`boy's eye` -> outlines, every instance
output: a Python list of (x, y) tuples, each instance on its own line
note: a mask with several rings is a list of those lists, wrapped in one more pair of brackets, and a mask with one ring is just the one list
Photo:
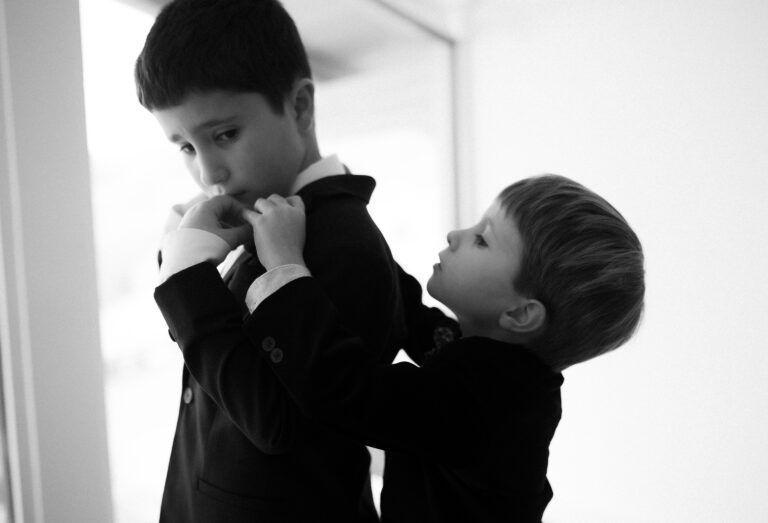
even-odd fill
[(194, 149), (191, 144), (185, 143), (187, 144), (181, 144), (180, 147), (180, 151), (184, 154), (190, 154), (194, 153)]
[(487, 245), (486, 241), (485, 240), (482, 235), (476, 233), (475, 238), (475, 244), (482, 247), (486, 247)]
[(215, 138), (217, 142), (228, 142), (234, 140), (237, 136), (237, 130), (232, 129), (216, 134)]

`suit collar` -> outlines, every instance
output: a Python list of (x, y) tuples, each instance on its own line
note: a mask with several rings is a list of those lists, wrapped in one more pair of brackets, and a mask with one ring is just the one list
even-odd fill
[(325, 177), (349, 172), (341, 162), (337, 155), (330, 155), (319, 160), (309, 166), (297, 175), (290, 192), (292, 194), (296, 194), (305, 186), (313, 182)]
[(376, 184), (375, 180), (369, 176), (359, 175), (342, 174), (340, 175), (327, 176), (308, 184), (299, 190), (297, 194), (304, 200), (305, 205), (310, 206), (313, 200), (333, 197), (346, 196), (351, 196), (359, 199), (367, 204), (369, 201)]

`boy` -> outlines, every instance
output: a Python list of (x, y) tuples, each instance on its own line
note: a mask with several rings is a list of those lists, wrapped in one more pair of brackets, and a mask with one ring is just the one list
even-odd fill
[[(383, 522), (539, 522), (552, 494), (546, 475), (548, 448), (561, 415), (560, 390), (563, 369), (616, 348), (629, 339), (640, 320), (644, 296), (643, 257), (640, 242), (621, 215), (603, 199), (573, 181), (556, 175), (523, 180), (504, 189), (476, 226), (450, 233), (426, 289), (455, 313), (464, 337), (426, 355), (420, 368), (407, 363), (381, 365), (363, 349), (365, 342), (346, 326), (316, 280), (306, 271), (302, 256), (304, 229), (301, 199), (272, 197), (256, 201), (255, 211), (243, 211), (253, 228), (256, 247), (271, 279), (261, 279), (259, 293), (267, 298), (254, 310), (244, 326), (255, 343), (266, 339), (282, 357), (270, 366), (305, 413), (372, 446), (387, 450), (386, 473), (381, 505)], [(419, 284), (404, 275), (404, 297), (414, 337), (428, 344), (432, 311), (421, 305)], [(208, 313), (224, 319), (237, 311), (221, 291), (212, 294)], [(214, 207), (186, 217), (185, 227), (203, 227), (215, 233)], [(277, 275), (287, 270), (292, 274), (275, 286)], [(274, 324), (289, 311), (290, 321)]]
[[(222, 195), (249, 207), (259, 196), (300, 194), (306, 203), (310, 240), (306, 246), (306, 262), (350, 324), (365, 339), (372, 358), (389, 363), (397, 350), (404, 326), (396, 268), (386, 243), (365, 209), (375, 183), (370, 177), (351, 175), (336, 157), (320, 156), (314, 125), (314, 93), (308, 59), (293, 21), (277, 0), (175, 0), (162, 10), (150, 31), (136, 65), (138, 99), (156, 117), (167, 137), (178, 146), (189, 171), (207, 196)], [(184, 360), (180, 407), (161, 509), (160, 521), (187, 522), (252, 521), (301, 522), (323, 520), (338, 522), (377, 520), (369, 483), (369, 454), (364, 446), (303, 417), (269, 368), (269, 362), (260, 357), (262, 344), (253, 345), (241, 330), (242, 313), (220, 325), (214, 317), (198, 317), (197, 312), (206, 307), (210, 289), (224, 283), (243, 314), (247, 312), (251, 282), (264, 271), (257, 258), (243, 249), (252, 234), (236, 215), (230, 227), (219, 236), (184, 228), (165, 236), (161, 258), (160, 307), (174, 339), (179, 340)], [(214, 266), (200, 262), (212, 256), (226, 257), (221, 276)], [(203, 331), (207, 334), (189, 346), (182, 341)], [(270, 352), (273, 361), (279, 360), (278, 351)]]

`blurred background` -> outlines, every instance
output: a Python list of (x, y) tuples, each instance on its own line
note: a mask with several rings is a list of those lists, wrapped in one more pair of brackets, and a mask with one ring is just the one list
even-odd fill
[[(370, 208), (401, 265), (425, 282), (449, 229), (472, 224), (504, 186), (530, 175), (552, 172), (572, 177), (604, 196), (622, 212), (643, 241), (647, 263), (647, 309), (638, 335), (621, 350), (565, 371), (562, 420), (551, 447), (549, 478), (555, 493), (544, 522), (768, 522), (768, 328), (766, 321), (768, 226), (768, 3), (761, 0), (324, 0), (285, 0), (308, 49), (315, 77), (318, 135), (322, 154), (337, 154), (354, 172), (373, 175), (378, 183)], [(131, 69), (163, 0), (0, 0), (0, 354), (3, 408), (0, 429), (0, 521), (156, 522), (176, 418), (182, 360), (151, 297), (157, 281), (155, 255), (169, 207), (196, 192), (177, 152), (136, 99)], [(373, 481), (378, 491), (383, 457), (374, 450)]]

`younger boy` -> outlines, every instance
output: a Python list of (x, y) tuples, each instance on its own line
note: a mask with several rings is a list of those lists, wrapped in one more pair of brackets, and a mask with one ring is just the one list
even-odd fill
[[(271, 367), (305, 413), (373, 446), (387, 450), (385, 483), (381, 503), (383, 522), (539, 522), (552, 494), (546, 475), (548, 448), (561, 414), (560, 391), (563, 369), (616, 348), (628, 340), (638, 326), (644, 299), (643, 257), (640, 242), (621, 215), (603, 199), (573, 181), (555, 175), (526, 179), (504, 189), (476, 226), (452, 232), (427, 285), (428, 292), (455, 313), (464, 336), (427, 356), (420, 368), (407, 363), (381, 366), (363, 350), (365, 343), (346, 325), (313, 277), (299, 277), (281, 287), (253, 311), (245, 326), (254, 343), (269, 338), (284, 356)], [(246, 211), (262, 261), (272, 275), (302, 267), (303, 211), (299, 198), (257, 200), (254, 211)], [(404, 295), (412, 326), (429, 315), (420, 302), (419, 285), (407, 278)], [(276, 287), (265, 280), (260, 292), (268, 294)], [(223, 316), (234, 313), (222, 303), (218, 311)], [(290, 311), (290, 322), (273, 323)]]
[[(352, 328), (365, 339), (372, 358), (389, 363), (396, 352), (404, 328), (396, 268), (385, 241), (365, 209), (376, 182), (365, 176), (352, 176), (335, 156), (321, 158), (315, 133), (313, 84), (307, 57), (293, 21), (277, 0), (175, 0), (163, 9), (154, 24), (135, 67), (139, 101), (154, 114), (169, 139), (178, 146), (190, 173), (206, 195), (227, 195), (227, 201), (250, 207), (259, 196), (300, 194), (307, 205), (307, 228), (311, 236), (305, 248), (305, 261)], [(369, 486), (369, 455), (365, 447), (310, 420), (299, 411), (268, 366), (280, 353), (272, 350), (270, 361), (261, 357), (265, 343), (252, 344), (241, 329), (254, 279), (265, 271), (256, 258), (238, 246), (252, 237), (248, 225), (222, 229), (219, 236), (186, 228), (167, 235), (162, 249), (161, 284), (156, 291), (157, 301), (184, 358), (180, 407), (161, 509), (161, 522), (289, 522), (323, 521), (344, 522), (377, 520)], [(222, 325), (216, 316), (203, 313), (221, 285), (239, 311)], [(227, 264), (220, 267), (224, 277), (205, 259), (223, 259), (229, 253)], [(230, 205), (218, 209), (222, 216), (235, 209)], [(239, 216), (227, 216), (237, 226)]]

